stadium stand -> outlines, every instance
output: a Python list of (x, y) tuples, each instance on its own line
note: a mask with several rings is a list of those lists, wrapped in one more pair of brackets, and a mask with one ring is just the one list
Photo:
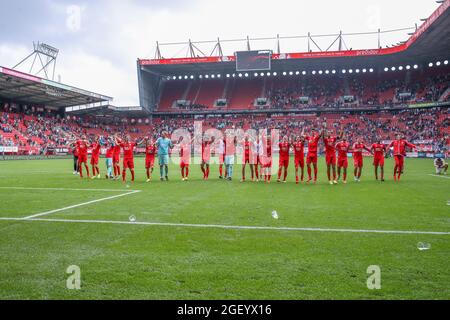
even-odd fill
[[(390, 106), (429, 102), (448, 101), (449, 97), (450, 67), (446, 67), (439, 70), (427, 69), (423, 71), (414, 71), (393, 73), (340, 75), (313, 77), (279, 76), (275, 78), (258, 78), (219, 80), (203, 80), (197, 81), (181, 80), (167, 81), (157, 111), (164, 111), (179, 112), (181, 108), (173, 107), (177, 100), (187, 100), (194, 104), (199, 104), (205, 109), (215, 109), (215, 100), (226, 99), (229, 105), (223, 110), (247, 110), (254, 109), (254, 101), (259, 98), (269, 98), (268, 109), (299, 109), (316, 106), (339, 107)], [(344, 97), (351, 97), (351, 101), (346, 101)]]
[(262, 115), (230, 115), (217, 118), (194, 119), (193, 117), (180, 118), (160, 117), (154, 118), (152, 124), (145, 124), (137, 119), (122, 119), (113, 124), (106, 124), (90, 116), (79, 117), (63, 116), (54, 112), (41, 112), (39, 108), (32, 109), (25, 106), (3, 103), (0, 107), (0, 140), (3, 146), (19, 146), (20, 154), (43, 153), (52, 148), (67, 148), (69, 141), (75, 137), (86, 135), (92, 140), (98, 135), (109, 136), (117, 133), (122, 134), (129, 134), (135, 139), (147, 135), (157, 135), (164, 130), (171, 132), (180, 128), (185, 128), (194, 133), (194, 121), (202, 121), (204, 130), (211, 128), (223, 130), (232, 128), (255, 129), (279, 129), (282, 135), (298, 135), (304, 129), (307, 133), (312, 127), (319, 128), (326, 122), (329, 128), (339, 129), (342, 124), (349, 139), (353, 141), (358, 137), (363, 137), (368, 142), (393, 139), (396, 132), (403, 132), (410, 141), (425, 140), (432, 140), (435, 150), (448, 150), (450, 146), (450, 114), (448, 108), (408, 109), (398, 111), (354, 112), (299, 115), (295, 116), (275, 115), (269, 117)]

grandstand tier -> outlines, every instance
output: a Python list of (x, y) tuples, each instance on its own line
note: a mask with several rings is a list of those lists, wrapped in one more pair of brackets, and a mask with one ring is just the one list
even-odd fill
[(282, 135), (298, 135), (304, 130), (321, 127), (325, 121), (329, 128), (339, 128), (343, 126), (347, 137), (351, 141), (355, 141), (359, 137), (364, 137), (365, 142), (373, 142), (379, 140), (391, 141), (397, 132), (403, 132), (409, 140), (428, 146), (428, 151), (444, 152), (450, 148), (450, 111), (448, 107), (417, 108), (401, 110), (361, 111), (326, 113), (294, 114), (287, 115), (279, 114), (268, 115), (260, 114), (209, 116), (188, 115), (154, 116), (151, 120), (147, 118), (129, 118), (115, 117), (105, 124), (104, 119), (89, 115), (82, 115), (78, 116), (70, 115), (63, 116), (58, 113), (38, 108), (34, 109), (24, 105), (5, 103), (0, 103), (0, 146), (7, 147), (17, 147), (17, 154), (40, 154), (60, 150), (67, 153), (68, 141), (74, 137), (85, 135), (91, 140), (100, 135), (105, 136), (111, 136), (115, 134), (130, 134), (133, 140), (144, 136), (158, 135), (163, 129), (169, 132), (182, 128), (194, 132), (194, 121), (202, 121), (203, 130), (214, 128), (223, 130), (232, 128), (255, 129), (279, 129)]
[[(450, 45), (448, 41), (450, 34), (450, 1), (446, 0), (436, 10), (406, 41), (392, 47), (361, 50), (328, 51), (296, 53), (272, 53), (271, 71), (236, 71), (236, 56), (197, 56), (169, 59), (137, 59), (140, 105), (149, 112), (178, 113), (188, 110), (199, 111), (220, 110), (224, 112), (242, 110), (260, 109), (266, 107), (270, 109), (300, 109), (313, 106), (351, 107), (379, 106), (447, 101), (450, 94), (445, 87), (448, 82)], [(268, 99), (267, 103), (258, 105), (254, 102), (257, 98)], [(219, 98), (223, 102), (218, 107)]]

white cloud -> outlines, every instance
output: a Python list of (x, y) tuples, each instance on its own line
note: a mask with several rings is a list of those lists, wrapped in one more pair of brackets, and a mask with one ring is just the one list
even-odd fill
[(31, 49), (21, 45), (7, 44), (6, 43), (2, 44), (0, 42), (0, 66), (11, 68), (13, 67), (28, 55), (31, 53)]
[(120, 68), (109, 61), (96, 56), (90, 55), (81, 49), (77, 49), (66, 54), (59, 61), (60, 65), (57, 73), (62, 75), (62, 82), (92, 91), (111, 96), (115, 98), (114, 104), (119, 105), (137, 105), (137, 95), (138, 91), (137, 80), (135, 74), (129, 70)]

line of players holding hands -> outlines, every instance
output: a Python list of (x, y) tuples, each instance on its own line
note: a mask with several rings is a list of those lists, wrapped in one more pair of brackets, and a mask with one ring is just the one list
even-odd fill
[[(314, 128), (309, 135), (304, 133), (294, 139), (290, 139), (286, 136), (279, 142), (279, 159), (278, 182), (286, 182), (288, 174), (291, 147), (294, 152), (294, 159), (296, 182), (304, 181), (306, 163), (308, 178), (307, 183), (317, 182), (318, 174), (318, 145), (321, 139), (324, 143), (328, 180), (331, 185), (337, 184), (343, 174), (343, 184), (347, 183), (348, 154), (352, 153), (354, 162), (354, 178), (356, 182), (360, 182), (363, 165), (363, 154), (364, 150), (374, 155), (375, 178), (384, 182), (384, 161), (387, 151), (392, 148), (395, 162), (393, 180), (400, 181), (404, 168), (404, 159), (406, 155), (406, 147), (417, 149), (415, 145), (408, 142), (401, 134), (397, 134), (395, 139), (389, 146), (377, 141), (368, 148), (360, 137), (351, 147), (342, 130), (338, 135), (326, 128), (325, 124), (323, 129), (320, 133)], [(88, 163), (88, 148), (92, 150), (90, 163), (92, 170), (92, 179), (101, 177), (98, 165), (101, 147), (107, 147), (106, 155), (107, 179), (119, 180), (121, 174), (123, 182), (126, 182), (127, 169), (131, 174), (131, 182), (135, 181), (134, 160), (133, 152), (136, 146), (145, 147), (146, 158), (145, 163), (147, 182), (151, 182), (155, 161), (155, 157), (158, 156), (160, 169), (160, 179), (168, 181), (169, 150), (174, 147), (167, 132), (163, 132), (160, 138), (155, 141), (147, 137), (138, 142), (133, 142), (130, 136), (126, 136), (122, 139), (117, 135), (107, 139), (99, 137), (92, 143), (87, 142), (86, 136), (70, 142), (77, 157), (79, 174), (83, 178), (83, 165), (87, 173), (87, 177), (91, 179)], [(263, 177), (265, 182), (270, 183), (272, 175), (272, 143), (270, 138), (253, 141), (247, 135), (242, 143), (243, 149), (242, 183), (246, 181), (246, 168), (248, 163), (250, 168), (252, 181), (262, 181)], [(209, 180), (210, 170), (211, 153), (218, 153), (220, 179), (232, 180), (234, 158), (238, 142), (236, 137), (229, 143), (225, 140), (217, 141), (212, 137), (201, 140), (202, 150), (202, 157), (201, 168), (204, 180)], [(186, 182), (189, 178), (189, 170), (191, 154), (191, 143), (195, 140), (187, 141), (181, 137), (178, 142), (179, 146), (180, 165), (182, 180)], [(120, 156), (123, 150), (122, 173), (120, 166)], [(304, 149), (307, 144), (308, 150), (305, 161)]]

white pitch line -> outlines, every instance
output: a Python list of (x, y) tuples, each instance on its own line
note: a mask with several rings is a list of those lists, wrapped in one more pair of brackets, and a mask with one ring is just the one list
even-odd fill
[(433, 174), (429, 174), (429, 176), (432, 176), (446, 179), (450, 179), (450, 177), (446, 176), (439, 175)]
[(64, 211), (83, 206), (89, 205), (91, 204), (100, 202), (114, 199), (122, 197), (141, 192), (140, 190), (135, 190), (137, 191), (133, 191), (118, 195), (108, 197), (94, 200), (62, 208), (40, 213), (23, 218), (20, 220), (28, 220), (47, 215), (52, 214), (58, 212)]
[[(41, 187), (43, 188), (37, 187), (36, 188), (30, 187), (0, 187), (0, 190), (32, 190), (53, 191), (89, 191), (110, 192), (128, 192), (130, 191), (119, 189), (96, 189), (68, 188), (47, 188)], [(142, 191), (140, 190), (135, 190), (138, 191)]]
[(393, 230), (347, 229), (321, 228), (307, 228), (285, 227), (245, 226), (220, 225), (194, 224), (170, 223), (144, 222), (113, 221), (107, 220), (82, 220), (60, 219), (30, 219), (26, 220), (18, 218), (0, 218), (0, 221), (18, 221), (41, 222), (73, 223), (86, 224), (102, 224), (125, 225), (152, 226), (172, 227), (191, 228), (208, 228), (234, 230), (254, 230), (277, 231), (300, 231), (323, 232), (355, 233), (395, 234), (424, 235), (450, 235), (450, 232), (424, 231)]

